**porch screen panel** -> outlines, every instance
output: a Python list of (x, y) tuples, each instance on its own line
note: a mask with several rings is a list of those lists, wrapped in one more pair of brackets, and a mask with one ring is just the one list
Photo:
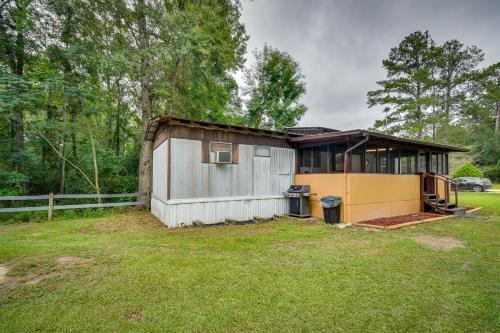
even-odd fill
[(326, 145), (321, 145), (323, 146), (319, 146), (313, 147), (312, 170), (313, 173), (326, 173), (327, 171), (327, 167), (328, 159), (327, 150), (328, 150)]
[(408, 174), (409, 172), (409, 159), (406, 152), (401, 152), (401, 174)]
[(420, 154), (419, 159), (419, 172), (427, 172), (427, 154)]
[(438, 173), (438, 159), (437, 154), (433, 153), (432, 156), (432, 161), (431, 159), (432, 165), (431, 171), (434, 173)]
[(448, 175), (449, 173), (449, 158), (448, 154), (445, 154), (444, 157), (444, 174)]
[(380, 148), (380, 146), (377, 150), (377, 171), (380, 173), (386, 173), (388, 172), (387, 153), (387, 149), (385, 148)]
[(390, 172), (395, 174), (399, 174), (400, 172), (400, 165), (399, 150), (392, 148), (389, 150), (390, 162)]
[(299, 173), (309, 173), (311, 172), (312, 164), (312, 153), (311, 148), (306, 148), (304, 149), (300, 149), (299, 152)]
[(354, 172), (363, 172), (362, 167), (362, 162), (363, 152), (359, 150), (355, 150), (357, 151), (353, 151), (351, 155), (351, 171)]
[(377, 151), (376, 147), (367, 147), (365, 154), (365, 172), (368, 173), (376, 173), (377, 171)]
[(344, 149), (340, 149), (336, 147), (335, 152), (335, 169), (333, 169), (337, 172), (343, 172), (344, 170), (344, 155), (345, 151)]

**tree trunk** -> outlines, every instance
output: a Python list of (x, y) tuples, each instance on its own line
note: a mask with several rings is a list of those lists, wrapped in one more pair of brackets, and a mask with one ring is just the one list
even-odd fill
[[(13, 140), (13, 152), (21, 152), (25, 149), (24, 138), (24, 116), (23, 109), (22, 105), (18, 105), (14, 107), (12, 118)], [(22, 78), (24, 73), (24, 58), (25, 46), (24, 35), (23, 31), (18, 29), (16, 38), (15, 61), (11, 64), (15, 67), (11, 69), (20, 78)], [(22, 172), (24, 169), (24, 163), (22, 162), (16, 165), (17, 169)], [(22, 89), (20, 86), (18, 89)]]
[(147, 30), (147, 22), (145, 10), (145, 4), (144, 0), (138, 0), (136, 9), (138, 16), (138, 28), (139, 52), (142, 52), (140, 68), (141, 76), (141, 120), (142, 124), (141, 143), (139, 170), (138, 191), (148, 193), (143, 197), (146, 203), (146, 207), (150, 208), (150, 203), (147, 199), (151, 191), (152, 147), (152, 141), (146, 140), (146, 133), (147, 127), (152, 117), (152, 80), (150, 76), (150, 61), (148, 53), (149, 45), (149, 33)]
[(120, 119), (120, 112), (118, 111), (116, 118), (115, 137), (115, 152), (118, 157), (120, 154), (120, 126), (121, 128)]
[[(90, 139), (92, 154), (94, 170), (94, 181), (96, 193), (98, 195), (100, 195), (99, 178), (99, 174), (97, 160), (96, 151), (96, 147), (90, 122), (90, 119), (86, 118), (86, 123)], [(101, 199), (99, 196), (98, 201), (99, 205), (101, 203)]]
[[(67, 100), (65, 88), (64, 87), (63, 94), (63, 135), (62, 150), (62, 154), (65, 158), (67, 154), (66, 152), (67, 144), (66, 145), (67, 139)], [(65, 172), (66, 160), (67, 159), (63, 158), (61, 164), (61, 172), (60, 191), (61, 195), (65, 190)]]
[(415, 102), (416, 100), (416, 120), (418, 128), (419, 128), (418, 133), (418, 138), (421, 139), (423, 138), (423, 132), (422, 123), (423, 121), (422, 116), (420, 103), (421, 87), (421, 82), (417, 82), (417, 88)]
[(496, 101), (496, 116), (495, 131), (495, 135), (500, 136), (500, 101)]
[(72, 150), (73, 160), (76, 162), (78, 159), (77, 152), (77, 148), (76, 129), (75, 131), (76, 124), (76, 120), (77, 116), (76, 112), (76, 108), (71, 108), (70, 111), (71, 132), (71, 138)]

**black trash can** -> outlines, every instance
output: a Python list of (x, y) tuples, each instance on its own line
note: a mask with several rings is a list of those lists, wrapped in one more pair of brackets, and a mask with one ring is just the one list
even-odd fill
[(321, 197), (321, 205), (323, 208), (324, 218), (325, 222), (329, 224), (340, 223), (340, 211), (341, 197), (333, 196), (329, 196), (325, 197)]

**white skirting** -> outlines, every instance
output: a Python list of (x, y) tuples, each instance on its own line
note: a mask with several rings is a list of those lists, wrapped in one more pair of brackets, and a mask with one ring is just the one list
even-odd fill
[(213, 224), (223, 222), (227, 219), (239, 221), (248, 221), (255, 217), (264, 218), (270, 218), (277, 214), (285, 214), (288, 210), (288, 200), (281, 195), (231, 197), (207, 198), (164, 200), (154, 195), (151, 197), (151, 212), (160, 219), (162, 223), (171, 228), (192, 225), (194, 221), (200, 221), (206, 224)]

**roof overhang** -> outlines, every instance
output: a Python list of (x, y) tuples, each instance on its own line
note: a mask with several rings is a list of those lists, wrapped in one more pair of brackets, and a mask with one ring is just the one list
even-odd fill
[(216, 123), (205, 121), (194, 120), (171, 116), (159, 116), (152, 119), (149, 123), (146, 132), (146, 140), (153, 140), (159, 128), (166, 125), (173, 125), (197, 128), (202, 128), (210, 130), (216, 130), (261, 136), (268, 136), (278, 138), (289, 139), (300, 135), (291, 133), (266, 129), (254, 128), (247, 127), (236, 125)]
[(358, 130), (353, 130), (328, 133), (313, 135), (307, 135), (288, 139), (290, 142), (300, 144), (312, 144), (316, 143), (319, 144), (329, 142), (335, 142), (360, 139), (369, 135), (370, 141), (368, 142), (384, 142), (389, 144), (404, 145), (412, 146), (416, 148), (425, 148), (435, 150), (450, 152), (468, 152), (470, 149), (455, 146), (429, 142), (418, 140), (393, 136), (380, 133), (356, 129)]

